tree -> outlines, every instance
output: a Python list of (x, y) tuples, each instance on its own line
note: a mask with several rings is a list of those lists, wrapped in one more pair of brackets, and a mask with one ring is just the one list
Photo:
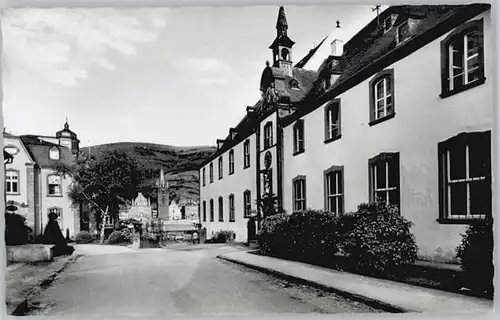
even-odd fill
[(132, 200), (138, 195), (138, 187), (142, 181), (144, 176), (144, 171), (133, 158), (126, 153), (114, 150), (80, 159), (70, 166), (62, 164), (56, 165), (53, 169), (60, 174), (64, 176), (69, 176), (72, 180), (68, 195), (74, 206), (86, 205), (90, 207), (96, 216), (96, 221), (101, 221), (104, 215), (108, 214), (115, 222), (118, 220), (120, 206), (125, 205), (127, 200)]

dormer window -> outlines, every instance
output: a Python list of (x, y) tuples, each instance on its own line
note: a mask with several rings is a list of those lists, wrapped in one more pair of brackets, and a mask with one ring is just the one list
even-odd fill
[(384, 33), (388, 32), (392, 27), (393, 26), (392, 17), (393, 16), (390, 16), (386, 18), (383, 23), (384, 29)]
[(49, 151), (49, 158), (52, 160), (59, 160), (60, 158), (60, 153), (58, 148), (54, 146), (55, 147), (51, 147)]
[(396, 38), (397, 44), (399, 44), (410, 38), (410, 31), (409, 22), (410, 21), (406, 20), (397, 27), (397, 33)]
[(299, 85), (297, 80), (296, 79), (292, 79), (290, 82), (290, 85), (291, 89), (298, 90), (299, 90)]

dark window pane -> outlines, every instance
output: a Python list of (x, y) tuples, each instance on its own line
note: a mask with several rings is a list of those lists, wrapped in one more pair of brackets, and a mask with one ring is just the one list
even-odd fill
[(333, 197), (329, 197), (328, 200), (328, 211), (333, 212), (335, 211), (335, 199)]
[(389, 160), (389, 187), (399, 187), (399, 165), (398, 160), (395, 156)]
[(467, 69), (470, 71), (479, 67), (479, 57), (477, 54), (475, 57), (468, 59), (467, 64)]
[(386, 105), (387, 113), (388, 115), (393, 113), (394, 111), (393, 105), (393, 101), (392, 96), (388, 96), (386, 99)]
[(389, 204), (392, 205), (399, 206), (400, 203), (399, 190), (391, 190), (389, 193)]
[(486, 177), (490, 176), (491, 172), (490, 165), (490, 159), (491, 155), (490, 150), (490, 142), (488, 138), (485, 134), (480, 134), (482, 135), (468, 136), (469, 158), (469, 177)]
[(339, 208), (337, 213), (343, 213), (343, 196), (337, 198), (338, 200), (338, 208)]
[(338, 193), (343, 193), (343, 182), (342, 173), (340, 170), (338, 173), (337, 171), (338, 187)]
[(461, 179), (465, 178), (466, 171), (465, 168), (465, 148), (462, 144), (458, 145), (458, 144), (450, 150), (450, 176), (451, 180)]
[(376, 168), (376, 189), (385, 188), (386, 186), (386, 163), (385, 161), (381, 161), (377, 163)]
[(491, 189), (490, 184), (486, 181), (478, 181), (470, 183), (470, 192), (471, 210), (471, 214), (491, 214)]
[(384, 81), (385, 81), (386, 89), (386, 95), (390, 95), (391, 93), (391, 80), (388, 76)]
[(387, 201), (386, 196), (387, 195), (386, 191), (378, 191), (375, 193), (376, 199), (377, 200), (381, 202), (385, 202)]
[(336, 194), (337, 190), (336, 189), (335, 175), (334, 173), (330, 173), (329, 175), (328, 173), (328, 191), (330, 195), (335, 194)]
[(382, 98), (384, 95), (384, 80), (382, 80), (378, 82), (376, 86), (376, 90), (377, 94), (376, 98), (377, 100)]
[(384, 108), (385, 110), (384, 100), (381, 100), (377, 102), (377, 106), (376, 115), (377, 118), (380, 118), (384, 116)]
[(466, 214), (467, 211), (466, 206), (466, 198), (467, 194), (466, 183), (456, 183), (451, 185), (451, 214), (454, 215), (462, 215)]
[(470, 83), (479, 79), (481, 70), (477, 68), (468, 73), (468, 83)]
[(470, 56), (474, 55), (474, 54), (478, 53), (479, 50), (480, 40), (479, 34), (476, 32), (472, 32), (467, 35), (467, 55)]

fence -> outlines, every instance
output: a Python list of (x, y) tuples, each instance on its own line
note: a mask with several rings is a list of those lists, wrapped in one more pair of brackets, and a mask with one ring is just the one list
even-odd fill
[(168, 221), (154, 221), (143, 223), (141, 240), (145, 241), (154, 242), (160, 244), (165, 244), (179, 242), (198, 243), (202, 243), (206, 237), (206, 231), (199, 228), (193, 223), (175, 223)]

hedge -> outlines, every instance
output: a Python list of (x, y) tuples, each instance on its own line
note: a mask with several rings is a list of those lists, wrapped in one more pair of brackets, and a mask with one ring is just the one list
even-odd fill
[(388, 206), (380, 202), (373, 202), (359, 205), (357, 212), (353, 214), (346, 233), (344, 237), (343, 248), (348, 255), (351, 267), (355, 267), (358, 272), (372, 274), (390, 274), (403, 267), (414, 264), (417, 257), (418, 248), (414, 236), (410, 230), (413, 224), (399, 214), (398, 208), (393, 206)]
[(5, 213), (5, 239), (6, 245), (22, 245), (28, 243), (28, 231), (27, 227), (25, 223), (26, 219), (21, 215), (13, 213)]
[(417, 255), (417, 247), (414, 237), (410, 231), (412, 223), (401, 216), (395, 207), (387, 206), (382, 203), (373, 202), (359, 205), (357, 212), (340, 215), (325, 211), (311, 210), (296, 212), (291, 215), (280, 214), (267, 217), (263, 220), (259, 243), (262, 253), (268, 255), (315, 263), (335, 260), (341, 255), (345, 256), (345, 260), (351, 268), (360, 273), (371, 274), (389, 273), (401, 267), (414, 263)]
[(75, 243), (80, 244), (86, 244), (91, 243), (94, 241), (94, 237), (87, 231), (82, 231), (78, 233), (77, 233), (75, 237)]
[(120, 231), (116, 230), (111, 233), (106, 241), (106, 244), (114, 244), (127, 243), (131, 242), (131, 236), (129, 231), (125, 229)]
[(225, 243), (234, 240), (235, 236), (234, 232), (231, 230), (221, 230), (216, 232), (210, 241), (207, 242), (210, 243)]
[(493, 232), (493, 219), (490, 217), (484, 220), (471, 222), (466, 231), (462, 236), (461, 244), (456, 248), (457, 256), (460, 261), (463, 272), (462, 277), (463, 284), (473, 291), (490, 294), (493, 294), (493, 279), (494, 275), (493, 254), (494, 239)]

